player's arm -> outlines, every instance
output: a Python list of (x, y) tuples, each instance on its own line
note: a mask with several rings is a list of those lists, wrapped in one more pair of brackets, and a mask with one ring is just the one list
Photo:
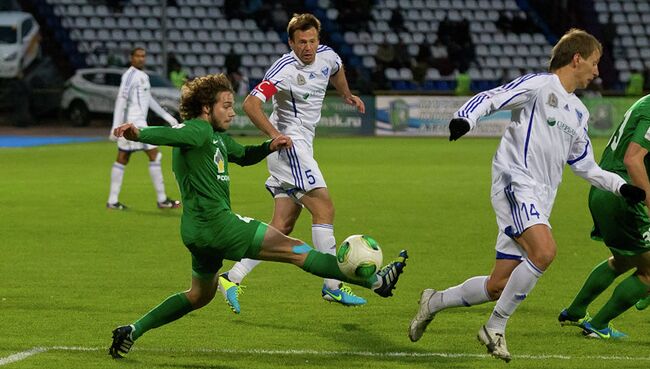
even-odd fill
[(352, 94), (349, 87), (345, 74), (343, 66), (341, 65), (338, 71), (330, 77), (330, 81), (337, 91), (338, 91), (345, 103), (354, 106), (361, 114), (365, 113), (365, 105), (361, 99), (357, 96)]
[[(648, 150), (637, 143), (632, 141), (629, 144), (625, 153), (624, 160), (624, 164), (633, 184), (644, 190), (646, 194), (650, 194), (650, 179), (649, 181), (644, 161), (645, 158), (648, 153)], [(650, 208), (650, 200), (647, 196), (644, 200), (645, 204)]]
[[(592, 185), (600, 189), (614, 193), (634, 202), (644, 201), (645, 197), (645, 191), (631, 184), (627, 184), (625, 180), (617, 174), (602, 169), (596, 162), (594, 158), (591, 144), (585, 128), (580, 136), (575, 141), (570, 151), (568, 163), (575, 174), (586, 180)], [(584, 120), (587, 121), (588, 117)]]
[(157, 102), (151, 94), (150, 97), (149, 102), (150, 100), (149, 108), (166, 121), (169, 125), (173, 127), (179, 124), (179, 122), (170, 114), (163, 108)]
[(282, 148), (285, 148), (290, 141), (288, 137), (282, 135), (272, 139), (268, 140), (259, 145), (241, 145), (229, 136), (223, 136), (228, 152), (228, 161), (235, 163), (241, 166), (246, 166), (255, 164), (265, 159), (269, 154)]
[(116, 138), (112, 131), (125, 122), (125, 114), (126, 106), (128, 95), (128, 90), (126, 90), (124, 85), (121, 85), (118, 92), (115, 103), (113, 115), (113, 119), (111, 131), (109, 138), (114, 141)]
[(243, 110), (256, 127), (269, 137), (272, 138), (282, 135), (272, 124), (264, 112), (263, 107), (263, 103), (269, 100), (278, 90), (273, 81), (267, 80), (262, 80), (251, 92), (245, 99), (243, 103)]
[(134, 141), (142, 142), (155, 145), (161, 145), (181, 147), (194, 147), (203, 145), (211, 138), (212, 128), (208, 125), (203, 126), (196, 124), (189, 125), (181, 124), (174, 127), (149, 127), (138, 129), (132, 122), (118, 126), (113, 132), (116, 137), (123, 137), (129, 140)]
[(514, 110), (522, 107), (534, 98), (538, 92), (548, 81), (548, 79), (538, 78), (541, 75), (533, 74), (529, 74), (518, 78), (509, 83), (490, 90), (479, 93), (468, 100), (459, 110), (454, 113), (449, 125), (450, 133), (449, 141), (456, 140), (475, 127), (479, 119), (492, 113), (499, 110)]

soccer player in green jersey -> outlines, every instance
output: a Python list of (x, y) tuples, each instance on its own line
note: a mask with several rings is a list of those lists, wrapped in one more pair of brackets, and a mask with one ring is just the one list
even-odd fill
[[(611, 251), (612, 256), (598, 264), (592, 271), (570, 306), (561, 312), (558, 319), (563, 326), (570, 325), (581, 327), (586, 336), (595, 338), (608, 339), (624, 338), (625, 334), (613, 328), (610, 322), (636, 303), (638, 310), (647, 307), (650, 284), (650, 220), (646, 209), (641, 203), (633, 204), (608, 192), (592, 187), (589, 194), (589, 207), (595, 224), (591, 234), (593, 239), (602, 240)], [(622, 121), (606, 146), (600, 165), (603, 169), (617, 173), (628, 181), (650, 193), (649, 164), (645, 160), (650, 148), (650, 94), (636, 101), (625, 114)], [(591, 318), (587, 312), (588, 306), (622, 274), (633, 269), (635, 272), (620, 282), (605, 305)], [(645, 206), (650, 206), (650, 198), (645, 197)]]
[(196, 78), (183, 86), (180, 109), (184, 122), (176, 127), (155, 127), (139, 128), (129, 122), (114, 129), (115, 136), (149, 144), (173, 146), (173, 170), (179, 186), (184, 206), (181, 221), (181, 237), (192, 257), (192, 277), (190, 290), (172, 295), (132, 324), (119, 327), (113, 331), (113, 341), (108, 353), (117, 359), (128, 353), (134, 341), (149, 330), (169, 323), (209, 303), (217, 292), (218, 272), (224, 259), (233, 260), (248, 258), (291, 263), (314, 275), (341, 280), (366, 287), (383, 297), (390, 296), (406, 264), (407, 252), (403, 250), (397, 259), (366, 280), (351, 280), (340, 271), (335, 256), (317, 251), (302, 241), (286, 236), (276, 229), (260, 221), (236, 214), (231, 209), (229, 189), (229, 163), (233, 162), (242, 166), (256, 164), (273, 151), (289, 147), (291, 142), (287, 136), (281, 135), (260, 145), (242, 146), (225, 133), (235, 116), (233, 90), (226, 76), (221, 74)]

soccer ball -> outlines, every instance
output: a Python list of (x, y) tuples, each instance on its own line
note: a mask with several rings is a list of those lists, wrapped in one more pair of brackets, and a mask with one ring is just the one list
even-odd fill
[(374, 239), (366, 235), (352, 235), (345, 239), (338, 248), (336, 255), (339, 268), (347, 277), (357, 280), (364, 280), (375, 274), (381, 268), (383, 256), (380, 246)]

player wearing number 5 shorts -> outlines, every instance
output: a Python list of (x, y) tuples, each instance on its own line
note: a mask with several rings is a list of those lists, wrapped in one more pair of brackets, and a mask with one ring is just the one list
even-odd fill
[(450, 141), (456, 140), (476, 126), (481, 118), (498, 110), (511, 110), (511, 122), (506, 129), (492, 162), (492, 181), (491, 198), (498, 226), (495, 265), (490, 275), (472, 277), (459, 285), (440, 291), (425, 289), (421, 294), (419, 310), (411, 322), (408, 334), (412, 341), (418, 341), (435, 315), (446, 308), (475, 305), (498, 300), (487, 322), (479, 329), (477, 337), (492, 355), (507, 362), (512, 359), (506, 345), (505, 330), (509, 318), (534, 287), (537, 281), (555, 258), (556, 244), (552, 235), (549, 219), (565, 165), (569, 165), (573, 172), (598, 188), (638, 202), (645, 198), (644, 191), (627, 183), (617, 174), (603, 170), (595, 162), (587, 129), (590, 113), (573, 91), (585, 88), (598, 74), (598, 64), (602, 51), (601, 44), (591, 35), (581, 30), (572, 29), (563, 36), (553, 49), (548, 73), (527, 74), (497, 88), (480, 93), (469, 100), (455, 113), (450, 123)]
[[(313, 142), (316, 127), (320, 119), (323, 102), (328, 84), (330, 81), (346, 103), (353, 106), (361, 113), (365, 113), (365, 106), (361, 99), (350, 92), (341, 59), (329, 46), (319, 45), (320, 21), (311, 14), (294, 14), (287, 27), (291, 52), (280, 57), (268, 70), (262, 82), (254, 88), (244, 102), (244, 110), (255, 125), (271, 138), (281, 135), (290, 136), (293, 145), (270, 155), (267, 160), (270, 175), (265, 186), (274, 198), (274, 212), (270, 224), (289, 236), (304, 206), (312, 214), (312, 242), (320, 252), (335, 254), (336, 246), (333, 223), (334, 219), (334, 207), (324, 178), (314, 157)], [(219, 287), (233, 312), (240, 313), (239, 297), (241, 280), (260, 262), (256, 260), (244, 259), (227, 272), (221, 275)], [(365, 304), (365, 299), (355, 296), (349, 287), (334, 279), (325, 279), (321, 294), (325, 300), (351, 306)], [(269, 118), (263, 113), (262, 104), (270, 100), (273, 104), (273, 112)]]

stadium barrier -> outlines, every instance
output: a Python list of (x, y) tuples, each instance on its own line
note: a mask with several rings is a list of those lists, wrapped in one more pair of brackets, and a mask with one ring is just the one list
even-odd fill
[[(447, 124), (454, 112), (460, 108), (469, 97), (443, 96), (412, 96), (396, 95), (362, 96), (366, 109), (366, 114), (358, 114), (354, 108), (342, 102), (336, 93), (326, 96), (323, 105), (321, 119), (317, 129), (319, 135), (349, 135), (406, 136), (448, 136)], [(609, 136), (621, 120), (625, 112), (637, 98), (633, 97), (582, 98), (590, 113), (590, 135), (594, 137), (599, 136)], [(500, 111), (483, 118), (481, 122), (468, 136), (491, 137), (498, 137), (502, 135), (506, 127), (510, 122), (511, 115), (509, 111)], [(244, 97), (237, 96), (235, 100), (235, 110), (237, 115), (230, 129), (231, 133), (237, 135), (260, 135), (259, 131), (251, 122), (243, 111), (242, 106)], [(268, 102), (263, 105), (267, 116), (272, 113), (272, 104)]]

